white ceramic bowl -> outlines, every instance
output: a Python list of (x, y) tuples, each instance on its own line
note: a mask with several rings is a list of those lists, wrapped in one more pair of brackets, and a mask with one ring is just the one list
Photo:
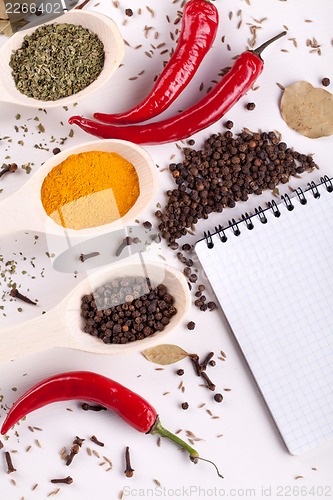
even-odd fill
[[(69, 105), (94, 92), (104, 84), (118, 68), (124, 56), (125, 51), (124, 42), (116, 25), (110, 18), (101, 14), (73, 9), (67, 13), (53, 20), (33, 28), (23, 30), (16, 33), (6, 42), (0, 50), (0, 101), (12, 103), (30, 107), (43, 108), (48, 108)], [(21, 93), (16, 87), (12, 75), (12, 70), (9, 65), (10, 58), (13, 50), (16, 50), (21, 47), (24, 37), (31, 34), (41, 25), (65, 23), (84, 26), (83, 27), (88, 29), (97, 34), (104, 45), (105, 55), (105, 62), (103, 70), (95, 81), (81, 91), (71, 96), (59, 99), (55, 101), (42, 101), (27, 96)]]

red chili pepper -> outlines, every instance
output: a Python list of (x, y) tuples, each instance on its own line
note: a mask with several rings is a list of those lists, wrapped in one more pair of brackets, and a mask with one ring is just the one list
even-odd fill
[(33, 387), (20, 397), (11, 408), (1, 428), (1, 435), (6, 434), (11, 427), (27, 414), (42, 407), (54, 402), (70, 400), (82, 400), (96, 403), (116, 412), (130, 425), (140, 432), (160, 435), (169, 438), (187, 451), (192, 461), (196, 463), (198, 459), (205, 460), (199, 457), (198, 452), (177, 436), (170, 432), (161, 425), (156, 410), (145, 399), (113, 380), (93, 372), (80, 371), (63, 373), (44, 380)]
[(101, 138), (110, 138), (128, 140), (138, 144), (159, 144), (177, 141), (188, 137), (206, 128), (222, 118), (227, 111), (247, 92), (263, 70), (263, 62), (260, 55), (266, 46), (287, 33), (282, 32), (253, 51), (243, 52), (237, 59), (233, 67), (221, 80), (201, 101), (179, 114), (166, 120), (145, 125), (136, 125), (120, 126), (104, 124), (79, 116), (72, 116), (69, 120), (69, 124), (76, 124), (88, 133)]
[(167, 109), (193, 78), (201, 62), (213, 43), (217, 32), (219, 16), (216, 7), (210, 2), (206, 0), (190, 0), (185, 6), (182, 18), (182, 24), (178, 42), (175, 51), (156, 82), (150, 94), (136, 106), (126, 112), (118, 114), (111, 114), (95, 113), (94, 117), (98, 120), (108, 123), (118, 124), (137, 123), (153, 118)]

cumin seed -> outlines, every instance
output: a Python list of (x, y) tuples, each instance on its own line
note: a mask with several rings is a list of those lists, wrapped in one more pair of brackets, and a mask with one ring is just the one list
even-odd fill
[(48, 497), (54, 496), (59, 493), (60, 489), (61, 488), (58, 488), (50, 492), (47, 496)]

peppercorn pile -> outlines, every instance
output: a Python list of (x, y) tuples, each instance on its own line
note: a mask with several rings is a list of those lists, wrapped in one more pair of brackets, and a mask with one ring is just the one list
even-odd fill
[(281, 142), (274, 131), (253, 133), (247, 130), (236, 136), (231, 131), (233, 123), (229, 120), (226, 124), (227, 132), (212, 135), (205, 143), (203, 149), (197, 151), (190, 148), (184, 148), (184, 159), (182, 163), (170, 163), (169, 169), (178, 187), (166, 192), (168, 199), (164, 211), (158, 210), (154, 213), (160, 221), (158, 227), (162, 235), (175, 250), (175, 241), (188, 233), (187, 229), (197, 223), (199, 219), (207, 219), (211, 212), (220, 212), (227, 207), (234, 207), (237, 201), (246, 201), (251, 193), (259, 195), (266, 189), (272, 190), (280, 183), (286, 184), (292, 176), (318, 168), (311, 156), (302, 154), (288, 147), (285, 142)]
[(81, 315), (84, 319), (83, 331), (101, 339), (104, 343), (123, 344), (146, 338), (157, 331), (163, 331), (177, 311), (174, 305), (174, 299), (162, 283), (153, 289), (149, 280), (143, 277), (135, 277), (119, 278), (105, 284), (97, 289), (94, 293), (83, 296), (81, 304)]

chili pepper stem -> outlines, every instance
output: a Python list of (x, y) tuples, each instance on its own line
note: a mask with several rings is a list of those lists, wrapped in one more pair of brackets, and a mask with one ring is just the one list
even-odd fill
[(187, 443), (180, 438), (163, 427), (159, 419), (157, 418), (155, 423), (149, 432), (151, 434), (159, 434), (160, 436), (165, 437), (173, 441), (188, 452), (191, 460), (196, 464), (199, 457), (198, 452)]
[(286, 35), (288, 31), (284, 31), (279, 34), (268, 40), (261, 45), (257, 48), (253, 50), (253, 53), (260, 57), (261, 55), (261, 54), (266, 47), (280, 38)]

